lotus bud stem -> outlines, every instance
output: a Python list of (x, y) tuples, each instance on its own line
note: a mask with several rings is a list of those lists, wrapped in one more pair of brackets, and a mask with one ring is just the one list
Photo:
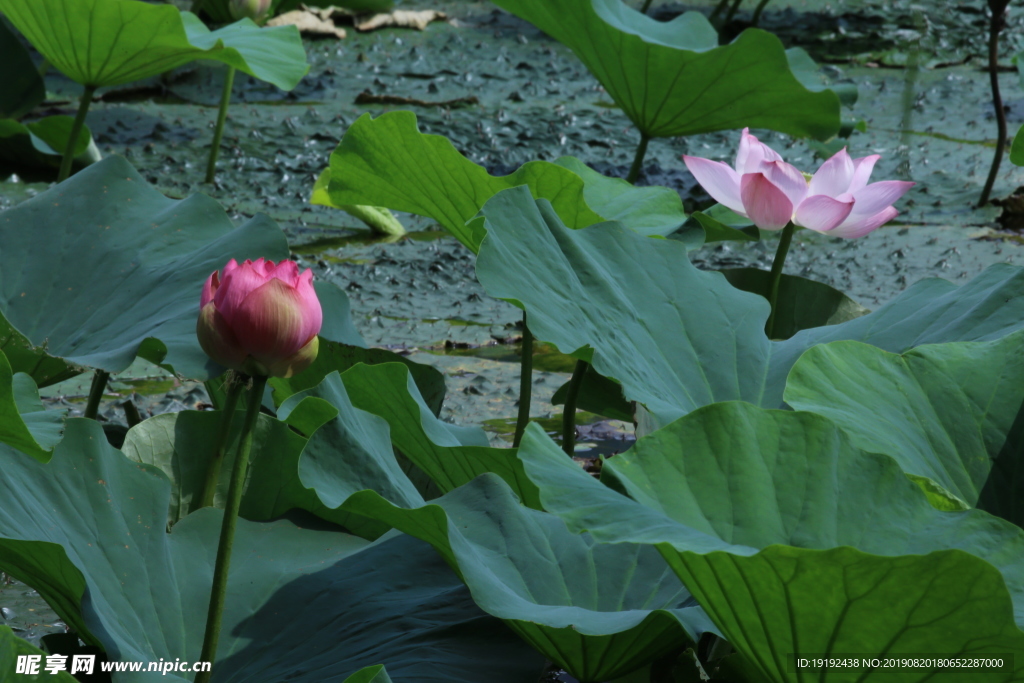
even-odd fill
[[(248, 402), (244, 425), (233, 465), (231, 480), (224, 512), (215, 566), (207, 621), (200, 661), (214, 662), (216, 655), (226, 596), (231, 555), (243, 488), (245, 481), (254, 433), (268, 376), (259, 375), (252, 377), (248, 395)], [(194, 683), (209, 683), (213, 672), (206, 670), (197, 675)]]
[(214, 444), (215, 449), (208, 464), (204, 487), (201, 498), (197, 501), (193, 501), (192, 511), (201, 507), (213, 507), (214, 503), (218, 482), (228, 438), (234, 420), (237, 404), (244, 385), (235, 371), (229, 371), (225, 385), (227, 390), (220, 423)]

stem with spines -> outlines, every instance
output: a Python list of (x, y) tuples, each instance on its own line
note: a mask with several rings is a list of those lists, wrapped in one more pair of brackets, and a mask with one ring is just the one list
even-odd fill
[(61, 162), (57, 182), (62, 182), (70, 176), (75, 153), (76, 143), (84, 125), (87, 113), (95, 91), (97, 87), (86, 85), (80, 99), (79, 106)]
[[(233, 543), (254, 433), (267, 380), (266, 376), (258, 375), (251, 378), (251, 386), (248, 392), (248, 402), (245, 420), (236, 455), (221, 527), (206, 627), (200, 661), (213, 663), (215, 659), (223, 615)], [(208, 670), (198, 673), (194, 683), (209, 683), (212, 673)]]
[(83, 417), (96, 420), (98, 413), (99, 405), (108, 382), (110, 374), (102, 370), (97, 370), (93, 377)]
[(641, 138), (636, 151), (634, 159), (626, 179), (630, 184), (634, 184), (638, 178), (647, 149), (650, 138), (646, 133), (641, 132)]
[(521, 371), (518, 413), (513, 442), (513, 447), (519, 447), (526, 427), (529, 421), (532, 393), (532, 372), (533, 338), (527, 324), (527, 316), (524, 310), (523, 317), (523, 331), (521, 347)]
[(214, 444), (215, 448), (212, 456), (208, 464), (203, 492), (198, 505), (193, 505), (193, 511), (199, 507), (213, 507), (219, 478), (220, 471), (224, 458), (225, 450), (235, 415), (237, 403), (243, 388), (243, 384), (235, 372), (230, 371), (225, 384), (227, 390), (220, 423)]
[(235, 73), (235, 67), (228, 66), (225, 76), (213, 141), (209, 156), (205, 180), (206, 183), (213, 183), (215, 179), (217, 161), (228, 109), (230, 103)]
[(988, 203), (1001, 163), (1007, 139), (1007, 123), (998, 78), (998, 59), (999, 35), (1005, 27), (1006, 8), (1007, 2), (994, 2), (989, 2), (992, 13), (990, 24), (989, 43), (989, 62), (990, 82), (997, 124), (998, 134), (996, 149), (987, 179), (978, 203), (979, 208)]
[(790, 221), (783, 230), (770, 273), (770, 281), (769, 302), (772, 310), (766, 325), (766, 334), (769, 339), (773, 339), (777, 309), (777, 302), (783, 266), (788, 253), (795, 228), (794, 224)]

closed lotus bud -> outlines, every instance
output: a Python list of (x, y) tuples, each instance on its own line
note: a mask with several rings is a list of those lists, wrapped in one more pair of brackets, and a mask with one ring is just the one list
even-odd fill
[(200, 345), (210, 358), (224, 366), (251, 375), (290, 377), (302, 371), (315, 360), (318, 350), (318, 334), (322, 325), (322, 310), (312, 283), (312, 271), (306, 270), (300, 274), (297, 264), (287, 259), (277, 263), (260, 258), (255, 261), (247, 260), (240, 265), (233, 259), (219, 272), (214, 272), (204, 284), (197, 330)]
[(260, 24), (268, 15), (271, 8), (272, 0), (229, 0), (229, 10), (232, 16), (235, 20), (239, 20), (243, 18), (248, 18)]

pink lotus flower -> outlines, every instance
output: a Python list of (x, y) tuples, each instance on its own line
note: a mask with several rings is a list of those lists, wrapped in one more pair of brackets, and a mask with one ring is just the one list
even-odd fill
[(845, 148), (827, 160), (809, 180), (799, 170), (783, 161), (781, 156), (744, 129), (736, 158), (735, 169), (722, 162), (684, 155), (686, 166), (712, 198), (737, 213), (751, 219), (757, 227), (768, 230), (781, 230), (791, 221), (796, 225), (832, 236), (854, 238), (863, 236), (894, 218), (898, 213), (891, 205), (915, 184), (903, 181), (884, 181), (867, 184), (879, 154), (852, 160)]
[(232, 258), (220, 273), (215, 271), (204, 284), (201, 299), (201, 311), (197, 325), (197, 334), (203, 350), (215, 361), (229, 368), (251, 375), (290, 377), (305, 369), (315, 360), (318, 350), (318, 335), (322, 324), (322, 310), (312, 284), (312, 272), (308, 269), (300, 274), (297, 264), (287, 259), (277, 263), (260, 258), (240, 265)]

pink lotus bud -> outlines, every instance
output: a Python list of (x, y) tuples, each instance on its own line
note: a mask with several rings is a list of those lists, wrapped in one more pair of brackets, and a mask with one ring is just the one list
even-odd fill
[(197, 333), (201, 347), (215, 361), (229, 368), (251, 375), (290, 377), (302, 371), (315, 360), (318, 350), (318, 335), (322, 324), (322, 310), (312, 284), (312, 271), (306, 270), (300, 274), (297, 264), (287, 259), (277, 263), (260, 258), (240, 265), (232, 258), (221, 272), (214, 272), (204, 284)]
[(781, 156), (743, 129), (734, 168), (725, 163), (683, 155), (687, 167), (712, 198), (738, 214), (749, 218), (761, 229), (780, 230), (789, 223), (832, 236), (851, 238), (861, 237), (883, 225), (899, 213), (891, 206), (913, 186), (914, 182), (894, 181), (867, 183), (879, 155), (852, 159), (845, 148), (826, 161), (811, 178), (782, 160)]
[(272, 0), (229, 0), (229, 10), (232, 16), (235, 20), (239, 20), (243, 18), (248, 18), (258, 23), (262, 23), (269, 13), (271, 8)]

